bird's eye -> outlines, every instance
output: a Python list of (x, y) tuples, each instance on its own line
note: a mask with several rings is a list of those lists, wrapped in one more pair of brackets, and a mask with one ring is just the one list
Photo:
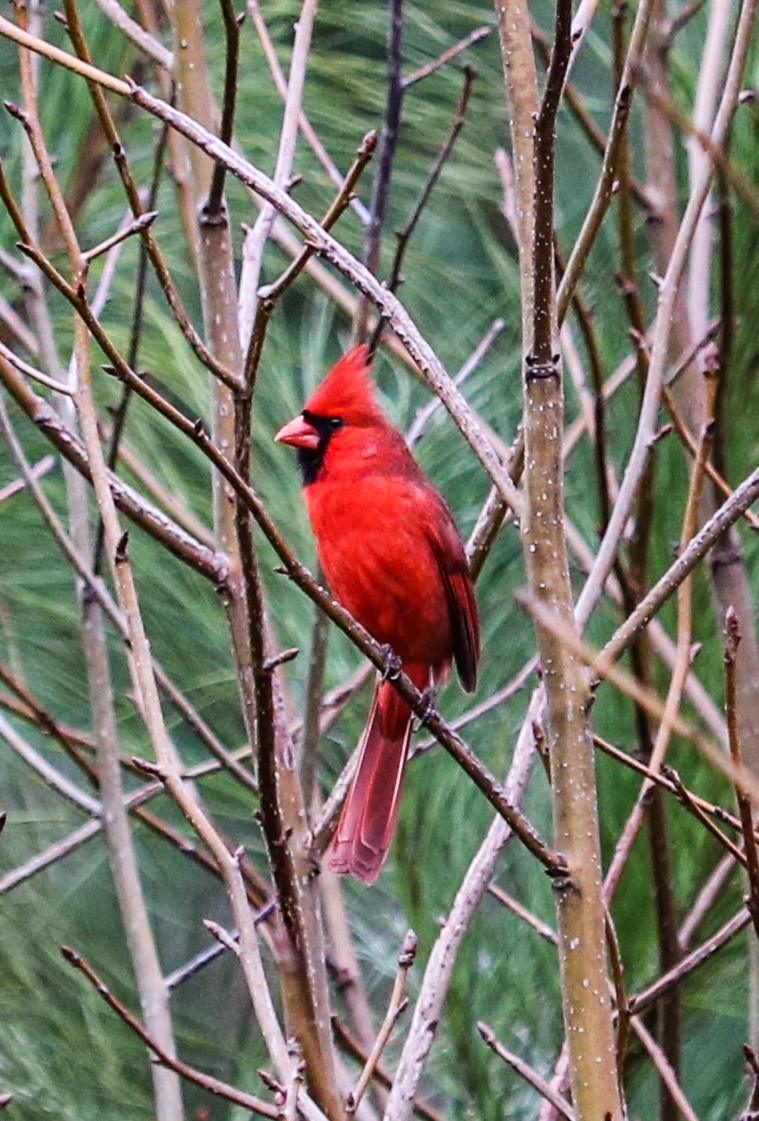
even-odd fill
[(339, 417), (330, 417), (329, 420), (330, 430), (335, 431), (342, 427), (344, 423), (343, 419)]

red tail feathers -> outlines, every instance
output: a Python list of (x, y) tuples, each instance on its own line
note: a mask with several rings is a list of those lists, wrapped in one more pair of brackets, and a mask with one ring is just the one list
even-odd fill
[[(381, 682), (376, 689), (368, 721), (361, 744), (358, 766), (346, 800), (329, 854), (329, 866), (335, 872), (352, 874), (368, 885), (376, 879), (392, 842), (402, 790), (404, 769), (411, 730), (413, 714), (390, 682)], [(403, 669), (420, 690), (429, 684), (429, 668), (424, 666), (406, 665)]]

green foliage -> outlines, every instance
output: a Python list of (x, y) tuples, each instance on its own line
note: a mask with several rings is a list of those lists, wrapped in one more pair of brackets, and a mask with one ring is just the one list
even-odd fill
[[(98, 837), (0, 899), (1, 1082), (15, 1093), (13, 1118), (135, 1121), (150, 1115), (150, 1082), (143, 1048), (57, 953), (69, 941), (88, 958), (132, 1009), (139, 1009), (102, 839)], [(402, 299), (450, 371), (462, 365), (497, 315), (507, 320), (496, 346), (464, 386), (479, 415), (507, 442), (514, 438), (521, 411), (518, 269), (512, 237), (499, 211), (500, 189), (491, 154), (509, 141), (497, 36), (491, 35), (467, 54), (479, 71), (467, 123), (408, 250)], [(562, 1039), (555, 951), (488, 897), (464, 941), (424, 1091), (446, 1117), (535, 1117), (536, 1097), (482, 1045), (475, 1024), (485, 1019), (508, 1046), (549, 1076)], [(425, 962), (443, 915), (492, 818), (488, 805), (439, 748), (410, 766), (397, 840), (378, 886), (345, 885), (352, 928), (376, 1019), (383, 1015), (403, 934), (409, 924), (420, 934), (419, 963)], [(27, 494), (21, 493), (0, 507), (0, 655), (61, 722), (86, 731), (91, 726), (75, 582)], [(271, 442), (276, 428), (293, 414), (350, 336), (347, 321), (305, 277), (281, 304), (267, 339), (254, 409), (255, 484), (300, 557), (312, 564), (313, 550), (290, 453)], [(226, 745), (239, 747), (245, 738), (224, 616), (212, 588), (135, 530), (129, 545), (154, 653)], [(364, 131), (381, 127), (385, 100), (385, 7), (363, 4), (359, 20), (346, 18), (346, 5), (327, 0), (318, 15), (304, 109), (339, 167), (347, 167)], [(684, 1083), (702, 1121), (729, 1119), (743, 1103), (740, 1048), (746, 1037), (746, 943), (741, 937), (685, 984)], [(237, 964), (223, 959), (186, 984), (174, 999), (180, 1050), (190, 1063), (255, 1090), (264, 1052), (248, 1014)], [(143, 880), (167, 972), (210, 943), (201, 919), (231, 920), (218, 883), (141, 827), (136, 830)], [(525, 581), (517, 530), (510, 525), (494, 546), (478, 589), (485, 640), (480, 696), (487, 696), (515, 676), (535, 648), (531, 625), (511, 597)], [(729, 477), (735, 482), (757, 457), (756, 396), (757, 232), (740, 202), (734, 216), (738, 327), (730, 395)], [(387, 230), (403, 226), (448, 130), (461, 88), (460, 62), (413, 86), (406, 98)], [(0, 790), (10, 820), (0, 843), (3, 873), (66, 834), (83, 820), (5, 750), (0, 753)], [(126, 439), (139, 461), (193, 514), (210, 526), (210, 475), (203, 456), (140, 403), (131, 403)], [(149, 279), (139, 364), (188, 415), (209, 416), (208, 380), (173, 321), (153, 277)], [(282, 107), (251, 25), (244, 25), (236, 135), (244, 154), (266, 171), (273, 167)], [(657, 949), (647, 843), (640, 837), (613, 907), (631, 992), (657, 974)], [(464, 534), (470, 530), (489, 488), (481, 469), (441, 409), (425, 434), (417, 457), (450, 502)], [(42, 121), (63, 184), (73, 183), (92, 123), (85, 83), (46, 63), (40, 67)], [(630, 350), (624, 307), (610, 280), (617, 260), (616, 225), (610, 219), (592, 254), (582, 289), (593, 310), (607, 376)], [(560, 114), (557, 201), (562, 244), (570, 248), (596, 182), (597, 159), (566, 109)], [(406, 6), (405, 69), (411, 72), (482, 22), (492, 23), (491, 9), (460, 2)], [(261, 543), (264, 576), (280, 644), (302, 648), (288, 672), (295, 709), (303, 709), (313, 608), (275, 569), (275, 555)], [(681, 919), (719, 855), (717, 845), (673, 802), (667, 806)], [(680, 528), (688, 470), (681, 450), (670, 438), (657, 453), (657, 502), (663, 511), (652, 543), (652, 575), (665, 569)], [(167, 175), (159, 193), (156, 235), (193, 322), (200, 323), (200, 303), (172, 184)], [(266, 868), (249, 792), (227, 778), (212, 778), (202, 786), (222, 830)], [(505, 774), (532, 682), (518, 696), (466, 728), (468, 741), (493, 772)], [(126, 210), (115, 169), (105, 157), (77, 223), (83, 245), (93, 245), (116, 229)], [(602, 127), (609, 118), (609, 19), (602, 13), (574, 76)], [(603, 844), (608, 859), (640, 786), (636, 776), (604, 758), (599, 764)], [(548, 923), (555, 920), (550, 882), (515, 844), (502, 859), (497, 880)], [(597, 541), (598, 513), (592, 454), (585, 441), (570, 461), (566, 480), (568, 508), (586, 540)], [(384, 356), (376, 363), (379, 388), (388, 413), (402, 428), (427, 398), (399, 362)], [(363, 690), (323, 740), (320, 778), (328, 791), (363, 726), (368, 696)], [(102, 321), (119, 348), (126, 349), (132, 324), (137, 250), (127, 245)], [(111, 634), (120, 748), (126, 756), (150, 753), (129, 690), (123, 647)], [(703, 681), (721, 704), (721, 645), (705, 582), (698, 580), (696, 619)], [(137, 65), (133, 51), (94, 8), (86, 13), (87, 32), (97, 65), (118, 74)], [(114, 105), (133, 170), (142, 186), (150, 180), (154, 124), (124, 105)], [(596, 709), (598, 731), (629, 752), (637, 748), (629, 702), (603, 687)], [(296, 198), (314, 214), (324, 212), (335, 190), (301, 140)], [(636, 391), (630, 384), (613, 400), (608, 417), (613, 460), (621, 465), (633, 439)], [(629, 1062), (632, 1116), (653, 1116), (657, 1089), (650, 1067), (634, 1050)], [(672, 758), (693, 789), (729, 802), (724, 784), (685, 745)], [(286, 71), (297, 5), (271, 0), (263, 11)], [(734, 155), (747, 176), (757, 179), (757, 116), (751, 108), (736, 125)], [(699, 18), (674, 50), (677, 95), (689, 105), (696, 76), (688, 43), (704, 32)], [(206, 31), (216, 96), (221, 96), (224, 46), (218, 9), (208, 3)], [(19, 186), (21, 140), (16, 125), (0, 117), (0, 154), (15, 190)], [(343, 636), (331, 636), (327, 686), (338, 684), (359, 662)], [(543, 834), (551, 834), (547, 781), (535, 773), (525, 810)], [(205, 757), (203, 747), (167, 705), (171, 733), (188, 767)], [(53, 742), (18, 720), (25, 736), (72, 778), (78, 773)], [(240, 184), (228, 183), (235, 238), (255, 212)], [(15, 51), (0, 41), (0, 84), (8, 96), (19, 97)], [(71, 352), (71, 319), (61, 299), (52, 296), (57, 341), (64, 363)], [(47, 444), (14, 409), (14, 420), (32, 461), (47, 453)], [(709, 920), (716, 924), (737, 909), (743, 888), (735, 876)], [(360, 254), (364, 232), (350, 210), (339, 226), (339, 238)], [(206, 1106), (219, 1121), (242, 1114), (188, 1088), (188, 1106)], [(618, 620), (616, 609), (605, 606), (590, 630), (591, 641), (602, 642)], [(64, 515), (65, 498), (60, 465), (44, 481), (45, 492)], [(104, 412), (118, 402), (121, 389), (103, 373), (96, 388)], [(469, 702), (452, 686), (440, 698), (445, 716), (456, 716)], [(0, 443), (0, 487), (17, 475), (8, 449)], [(11, 253), (16, 236), (6, 215), (0, 212), (0, 244)], [(285, 259), (274, 247), (266, 258), (265, 279), (276, 277)], [(656, 298), (641, 264), (643, 295), (649, 312)], [(387, 232), (381, 273), (386, 275), (395, 243)], [(14, 283), (2, 273), (0, 294), (15, 299)], [(640, 174), (640, 118), (631, 125)], [(645, 222), (636, 215), (639, 249), (646, 252)], [(746, 542), (756, 588), (757, 546)], [(566, 415), (575, 417), (579, 404), (570, 388)], [(161, 797), (160, 812), (184, 829)], [(412, 998), (421, 976), (421, 963), (410, 981)], [(368, 202), (370, 171), (358, 192)], [(549, 24), (547, 4), (536, 11)]]

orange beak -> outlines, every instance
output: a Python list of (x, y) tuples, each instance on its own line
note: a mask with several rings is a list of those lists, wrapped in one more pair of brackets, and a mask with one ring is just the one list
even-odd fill
[(275, 441), (296, 447), (315, 449), (319, 447), (320, 439), (318, 431), (301, 416), (297, 416), (281, 428), (275, 436)]

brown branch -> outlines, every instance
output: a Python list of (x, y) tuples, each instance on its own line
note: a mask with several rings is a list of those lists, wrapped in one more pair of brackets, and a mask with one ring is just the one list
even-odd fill
[(403, 78), (402, 85), (404, 91), (442, 68), (470, 47), (487, 37), (492, 31), (491, 27), (484, 25), (476, 29), (444, 51), (430, 62)]
[[(403, 278), (402, 273), (403, 260), (410, 240), (433, 190), (452, 151), (458, 136), (465, 122), (472, 87), (478, 72), (468, 65), (464, 72), (463, 88), (450, 130), (437, 156), (416, 204), (413, 208), (405, 226), (396, 235), (397, 241), (395, 253), (388, 283), (389, 290), (395, 294)], [(369, 346), (371, 354), (376, 350), (383, 331), (384, 321), (380, 315), (372, 334)]]
[[(537, 621), (536, 628), (546, 702), (543, 722), (550, 750), (554, 835), (567, 859), (567, 875), (556, 883), (563, 1016), (569, 1051), (573, 1106), (580, 1121), (603, 1114), (618, 1121), (624, 1113), (615, 1066), (608, 1061), (615, 1049), (604, 952), (604, 915), (600, 886), (601, 862), (593, 751), (589, 716), (591, 701), (587, 677), (577, 653)], [(544, 94), (535, 123), (532, 167), (533, 189), (529, 204), (532, 217), (532, 238), (522, 237), (520, 263), (522, 276), (524, 433), (525, 443), (525, 505), (521, 531), (526, 569), (532, 593), (545, 609), (560, 616), (566, 629), (574, 630), (573, 598), (569, 575), (564, 519), (562, 444), (563, 387), (558, 340), (558, 322), (554, 270), (555, 119), (572, 51), (571, 31), (572, 7), (570, 0), (557, 0), (554, 40)], [(520, 200), (526, 195), (528, 178), (519, 153), (514, 153)], [(510, 66), (507, 45), (503, 41), (507, 72)], [(506, 19), (514, 18), (503, 5)]]
[[(254, 387), (267, 329), (277, 303), (286, 291), (302, 273), (316, 252), (316, 246), (308, 241), (301, 251), (279, 277), (271, 284), (258, 288), (255, 312), (248, 346), (245, 358), (244, 377), (247, 386)], [(337, 195), (321, 222), (323, 230), (330, 230), (349, 206), (355, 188), (361, 175), (375, 153), (377, 140), (377, 133), (373, 129), (364, 136)]]
[[(741, 637), (739, 620), (734, 609), (729, 607), (725, 617), (724, 673), (725, 679), (725, 706), (727, 718), (730, 753), (734, 764), (741, 770), (743, 766), (738, 708), (737, 665)], [(736, 794), (745, 847), (745, 861), (749, 884), (748, 907), (756, 931), (759, 936), (759, 865), (751, 799), (740, 785), (736, 785)]]
[(678, 586), (706, 555), (726, 530), (737, 521), (759, 496), (759, 467), (734, 490), (732, 495), (708, 520), (680, 554), (678, 558), (649, 591), (604, 647), (603, 656), (611, 660), (618, 659), (641, 628), (647, 625), (676, 590)]
[[(224, 143), (230, 144), (232, 139), (237, 92), (240, 37), (240, 27), (245, 15), (235, 13), (232, 0), (220, 0), (226, 44), (226, 50), (223, 107), (220, 131), (220, 137)], [(223, 193), (226, 170), (223, 164), (217, 163), (214, 168), (213, 176), (206, 206), (206, 213), (211, 218), (218, 216), (223, 205)]]
[(162, 1048), (147, 1032), (139, 1021), (111, 991), (90, 965), (72, 947), (62, 946), (61, 952), (66, 961), (83, 974), (105, 1002), (119, 1017), (154, 1053), (161, 1064), (213, 1095), (241, 1106), (259, 1115), (276, 1119), (279, 1115), (276, 1107), (254, 1096), (239, 1090), (233, 1086), (204, 1073), (174, 1057)]
[[(552, 612), (536, 597), (523, 593), (516, 596), (517, 600), (533, 615), (540, 626), (550, 631), (565, 645), (574, 651), (593, 671), (598, 678), (607, 680), (659, 721), (664, 719), (664, 706), (658, 696), (651, 691), (642, 687), (631, 675), (612, 662), (604, 650), (599, 653), (594, 652), (556, 613)], [(671, 732), (690, 740), (708, 761), (731, 780), (744, 786), (759, 805), (759, 782), (744, 765), (740, 770), (725, 756), (721, 747), (715, 744), (679, 715), (675, 715), (670, 727)]]
[(748, 909), (743, 908), (713, 935), (688, 955), (673, 969), (661, 976), (646, 989), (630, 998), (630, 1009), (637, 1015), (643, 1013), (674, 985), (679, 985), (682, 981), (752, 922)]
[(527, 1063), (521, 1058), (505, 1048), (488, 1025), (481, 1021), (477, 1025), (478, 1030), (484, 1042), (492, 1051), (531, 1085), (544, 1098), (551, 1103), (558, 1112), (562, 1116), (568, 1121), (575, 1121), (576, 1116), (570, 1104), (544, 1079)]
[[(224, 588), (227, 576), (227, 559), (203, 545), (116, 476), (109, 473), (109, 482), (118, 509), (186, 564), (208, 579), (220, 590)], [(47, 402), (34, 394), (0, 353), (0, 380), (22, 410), (42, 433), (85, 479), (91, 480), (89, 461), (81, 440), (58, 416)]]
[[(55, 467), (56, 461), (54, 456), (50, 455), (46, 455), (33, 466), (30, 471), (31, 477), (37, 480), (44, 477)], [(28, 485), (25, 478), (20, 478), (13, 481), (0, 489), (0, 503), (7, 501), (24, 490)]]
[[(400, 126), (404, 93), (402, 74), (403, 0), (388, 0), (389, 22), (387, 41), (387, 89), (384, 121), (380, 141), (380, 149), (375, 173), (363, 254), (364, 263), (369, 273), (376, 275), (379, 269), (383, 229)], [(366, 336), (369, 305), (366, 294), (362, 294), (357, 306), (353, 327), (353, 338), (360, 343)]]
[(47, 786), (80, 810), (99, 819), (103, 812), (100, 802), (81, 789), (62, 772), (55, 767), (18, 733), (11, 722), (0, 713), (0, 738), (45, 782)]
[(100, 833), (103, 821), (96, 819), (91, 819), (82, 826), (72, 831), (61, 839), (54, 842), (0, 877), (0, 895), (4, 895), (75, 850)]
[(560, 323), (564, 318), (573, 292), (612, 198), (621, 148), (626, 134), (627, 124), (637, 72), (637, 66), (646, 38), (651, 8), (651, 0), (642, 0), (637, 10), (621, 80), (617, 92), (601, 172), (593, 199), (571, 254), (557, 294), (557, 314)]
[[(662, 396), (664, 403), (669, 413), (677, 433), (690, 455), (696, 457), (698, 445), (688, 427), (671, 391), (665, 385)], [(733, 490), (715, 467), (711, 461), (707, 460), (703, 466), (705, 472), (724, 498), (728, 498), (733, 494)], [(759, 531), (759, 518), (748, 508), (742, 515), (752, 530)], [(715, 433), (717, 428), (715, 423)]]
[(0, 15), (0, 35), (14, 40), (132, 100), (173, 127), (214, 159), (224, 161), (229, 171), (258, 194), (269, 201), (316, 245), (317, 251), (347, 277), (382, 313), (414, 361), (423, 380), (441, 399), (463, 435), (485, 467), (508, 505), (519, 508), (519, 497), (503, 469), (496, 453), (471, 409), (456, 390), (437, 357), (397, 299), (382, 286), (372, 274), (326, 232), (292, 198), (195, 120), (133, 83), (125, 83), (90, 65), (82, 62), (38, 38), (21, 32)]
[[(232, 386), (238, 383), (238, 376), (214, 356), (193, 326), (183, 306), (153, 232), (148, 228), (142, 234), (145, 248), (174, 319), (201, 363), (216, 377), (225, 384)], [(130, 206), (135, 217), (141, 216), (145, 210), (122, 143), (103, 93), (97, 81), (89, 81), (88, 85), (100, 123), (114, 157), (115, 164)], [(79, 17), (75, 0), (64, 0), (68, 30), (82, 66), (92, 69), (91, 58)]]
[[(368, 1052), (361, 1045), (348, 1028), (339, 1017), (333, 1015), (332, 1022), (338, 1044), (352, 1057), (359, 1061), (364, 1066), (367, 1060)], [(425, 1101), (414, 1097), (413, 1104), (413, 1112), (429, 1121), (443, 1121), (442, 1115)], [(393, 1080), (388, 1070), (380, 1061), (375, 1066), (372, 1079), (385, 1089), (389, 1089), (393, 1085)]]
[[(607, 145), (607, 139), (586, 106), (578, 89), (571, 81), (566, 81), (564, 89), (564, 99), (581, 129), (596, 152), (603, 157)], [(550, 58), (550, 45), (549, 40), (537, 25), (532, 24), (532, 37), (544, 64), (547, 66)], [(631, 180), (631, 188), (637, 203), (646, 214), (651, 215), (653, 207), (645, 188), (634, 176)]]
[(387, 1011), (385, 1017), (355, 1088), (347, 1104), (347, 1113), (354, 1114), (367, 1088), (396, 1023), (408, 1004), (404, 994), (408, 973), (414, 963), (418, 941), (415, 933), (410, 929), (405, 937), (401, 953), (398, 960), (398, 967)]

